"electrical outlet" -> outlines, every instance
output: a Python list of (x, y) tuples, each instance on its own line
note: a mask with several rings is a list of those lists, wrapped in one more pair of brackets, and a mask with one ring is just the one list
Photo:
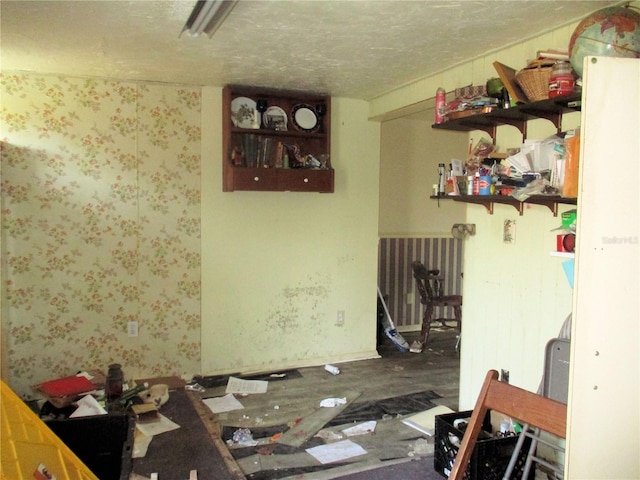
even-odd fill
[(341, 326), (344, 325), (345, 319), (345, 311), (343, 310), (339, 310), (337, 313), (336, 324), (337, 326)]
[(409, 305), (413, 305), (414, 303), (414, 293), (412, 292), (410, 292), (406, 294), (406, 303)]
[(128, 336), (131, 337), (137, 337), (138, 335), (138, 322), (136, 321), (132, 321), (128, 322)]

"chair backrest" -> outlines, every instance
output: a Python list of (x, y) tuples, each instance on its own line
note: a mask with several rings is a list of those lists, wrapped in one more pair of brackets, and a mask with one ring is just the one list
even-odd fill
[(566, 438), (566, 428), (567, 406), (559, 402), (506, 383), (498, 380), (498, 371), (490, 370), (487, 374), (455, 460), (454, 466), (449, 476), (449, 480), (459, 480), (463, 478), (477, 440), (479, 433), (488, 410), (493, 410), (504, 414), (513, 419), (550, 433), (561, 438)]
[(430, 302), (436, 297), (443, 297), (442, 281), (444, 277), (440, 275), (440, 270), (429, 270), (419, 261), (414, 261), (412, 264), (413, 274), (416, 281), (422, 304), (426, 304)]

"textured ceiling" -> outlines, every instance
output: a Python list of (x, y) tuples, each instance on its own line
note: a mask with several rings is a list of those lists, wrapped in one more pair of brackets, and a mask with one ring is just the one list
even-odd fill
[(0, 4), (2, 69), (203, 85), (223, 85), (232, 83), (323, 92), (336, 96), (370, 99), (396, 88), (487, 52), (583, 18), (592, 11), (620, 2), (563, 0), (548, 1), (330, 0), (289, 1), (285, 0), (240, 1), (213, 37), (178, 36), (196, 0), (106, 1), (20, 1), (2, 0)]

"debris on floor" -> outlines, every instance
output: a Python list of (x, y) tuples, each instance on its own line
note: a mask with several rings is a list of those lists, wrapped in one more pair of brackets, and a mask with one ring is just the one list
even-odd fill
[(350, 440), (343, 440), (338, 442), (314, 447), (304, 450), (311, 455), (321, 463), (323, 464), (332, 463), (367, 454), (366, 450), (356, 443)]
[(324, 399), (320, 402), (319, 406), (323, 408), (331, 408), (343, 405), (346, 405), (347, 401), (345, 397), (339, 398), (334, 397), (332, 398), (328, 398)]
[[(221, 438), (239, 470), (250, 480), (326, 479), (388, 465), (410, 462), (434, 454), (434, 438), (429, 422), (420, 417), (444, 401), (441, 394), (429, 389), (432, 376), (426, 374), (435, 358), (421, 343), (417, 331), (406, 345), (422, 349), (424, 358), (414, 355), (407, 356), (395, 343), (389, 342), (378, 349), (384, 359), (373, 373), (363, 371), (358, 362), (341, 362), (338, 375), (330, 371), (331, 363), (299, 370), (304, 373), (269, 386), (264, 395), (248, 395), (241, 398), (243, 410), (222, 412), (215, 416), (221, 428)], [(440, 357), (457, 359), (450, 334), (446, 331), (447, 345)], [(226, 382), (220, 382), (214, 387), (208, 387), (205, 395), (223, 396)], [(439, 348), (438, 339), (435, 335), (428, 347)], [(447, 384), (443, 394), (451, 396), (449, 390), (458, 384)], [(411, 419), (421, 430), (405, 422)], [(265, 373), (261, 379), (272, 381)]]
[(445, 406), (437, 406), (428, 410), (411, 415), (404, 419), (403, 423), (427, 435), (432, 436), (435, 434), (435, 416), (448, 413), (453, 413), (453, 410)]
[(342, 432), (348, 437), (352, 436), (356, 436), (368, 434), (374, 434), (377, 423), (374, 419), (370, 421), (364, 422), (354, 426), (343, 429)]
[(222, 397), (216, 397), (203, 399), (203, 401), (212, 412), (217, 414), (236, 410), (243, 409), (244, 407), (241, 402), (238, 401), (233, 394), (228, 394)]
[(325, 370), (334, 375), (338, 375), (340, 372), (339, 368), (333, 365), (327, 364), (324, 368)]
[(226, 393), (241, 394), (258, 394), (267, 392), (268, 382), (263, 380), (249, 380), (238, 378), (231, 376), (229, 379), (227, 384)]

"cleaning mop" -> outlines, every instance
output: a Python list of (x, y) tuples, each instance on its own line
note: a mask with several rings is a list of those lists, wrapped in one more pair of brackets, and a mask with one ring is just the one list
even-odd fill
[(408, 343), (397, 331), (389, 313), (386, 303), (381, 293), (379, 286), (377, 288), (378, 296), (383, 306), (385, 313), (384, 330), (386, 335), (393, 343), (398, 350), (404, 352), (408, 351), (409, 347)]

